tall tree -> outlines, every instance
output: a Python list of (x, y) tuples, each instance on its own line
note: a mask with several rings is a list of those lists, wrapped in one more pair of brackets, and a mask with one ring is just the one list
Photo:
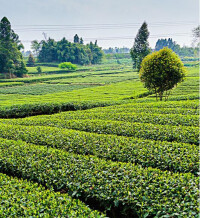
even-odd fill
[(35, 60), (32, 54), (30, 54), (28, 58), (27, 66), (32, 67), (35, 65)]
[(194, 43), (195, 45), (196, 43), (199, 48), (200, 40), (200, 25), (195, 28), (193, 30)]
[(36, 41), (38, 40), (33, 40), (31, 43), (31, 48), (36, 56), (38, 56), (39, 52), (41, 48), (41, 46), (40, 42)]
[(23, 46), (21, 42), (19, 40), (19, 36), (16, 34), (14, 32), (11, 28), (11, 25), (9, 21), (6, 17), (3, 17), (0, 23), (0, 40), (1, 42), (6, 44), (7, 43), (16, 43), (19, 50), (23, 48)]
[(83, 38), (81, 36), (80, 40), (80, 44), (84, 44)]
[(41, 49), (38, 56), (38, 60), (41, 62), (57, 62), (58, 60), (57, 46), (57, 42), (53, 39), (50, 38), (46, 41), (42, 40), (40, 43), (41, 45)]
[(146, 22), (144, 22), (138, 32), (135, 39), (133, 47), (130, 52), (133, 62), (133, 68), (137, 69), (139, 72), (141, 64), (141, 63), (144, 57), (148, 55), (151, 52), (148, 41), (149, 34), (148, 27)]
[(18, 35), (14, 33), (15, 32), (11, 29), (11, 25), (9, 21), (6, 17), (3, 17), (1, 21), (0, 22), (0, 73), (7, 74), (11, 76), (13, 73), (17, 76), (21, 76), (27, 72), (20, 49), (24, 47), (23, 46), (19, 40), (19, 39)]
[(76, 34), (74, 37), (74, 43), (79, 43), (79, 36)]

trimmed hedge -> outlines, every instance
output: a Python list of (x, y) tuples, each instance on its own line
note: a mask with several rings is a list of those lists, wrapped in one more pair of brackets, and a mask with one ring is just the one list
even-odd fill
[(17, 86), (21, 86), (25, 84), (22, 82), (0, 82), (0, 88), (7, 87)]
[(189, 115), (169, 114), (150, 114), (145, 112), (137, 113), (131, 113), (127, 112), (124, 108), (123, 112), (115, 112), (107, 110), (104, 112), (105, 111), (98, 112), (98, 108), (97, 111), (93, 110), (94, 111), (87, 110), (89, 111), (81, 111), (62, 113), (52, 116), (52, 118), (59, 117), (63, 120), (76, 119), (81, 119), (79, 120), (86, 119), (94, 119), (120, 121), (132, 122), (147, 123), (165, 125), (170, 125), (177, 126), (181, 125), (186, 126), (193, 126), (198, 127), (199, 125), (199, 116), (197, 115)]
[(51, 114), (58, 113), (62, 111), (67, 111), (84, 110), (96, 107), (103, 107), (114, 104), (118, 104), (115, 102), (110, 101), (104, 102), (87, 102), (81, 101), (83, 102), (75, 102), (57, 103), (53, 103), (29, 104), (15, 105), (7, 107), (0, 107), (0, 118), (21, 118), (29, 116), (41, 115), (46, 114)]
[(65, 194), (56, 193), (51, 190), (47, 190), (42, 186), (35, 183), (29, 182), (26, 180), (20, 180), (16, 178), (10, 177), (4, 174), (0, 173), (0, 200), (1, 204), (0, 211), (0, 216), (3, 217), (105, 217), (105, 216), (96, 211), (92, 211), (88, 206), (78, 200), (73, 200), (69, 195)]
[(112, 106), (108, 108), (111, 109), (118, 109), (125, 108), (123, 109), (138, 108), (152, 108), (163, 109), (170, 108), (195, 109), (199, 109), (199, 101), (197, 100), (190, 100), (176, 101), (156, 102), (158, 101), (150, 102), (145, 102), (149, 99), (143, 99), (141, 100), (136, 100), (135, 103), (130, 103), (122, 104), (118, 106)]
[(199, 109), (183, 108), (153, 108), (155, 107), (149, 108), (139, 108), (134, 106), (134, 105), (131, 107), (120, 107), (120, 105), (119, 104), (119, 108), (111, 108), (111, 106), (106, 107), (102, 108), (98, 107), (100, 108), (91, 109), (90, 112), (94, 112), (99, 113), (97, 112), (107, 113), (105, 112), (114, 113), (124, 113), (122, 112), (131, 113), (140, 113), (157, 114), (171, 114), (188, 115), (199, 115)]
[(65, 150), (66, 151), (86, 155), (94, 155), (98, 157), (115, 161), (128, 162), (139, 164), (144, 167), (154, 167), (163, 170), (169, 170), (175, 172), (189, 172), (197, 175), (199, 168), (198, 147), (195, 145), (180, 143), (172, 143), (164, 141), (165, 142), (150, 140), (141, 140), (136, 138), (132, 138), (120, 136), (107, 135), (103, 135), (72, 130), (60, 129), (55, 127), (35, 126), (28, 126), (6, 125), (0, 124), (0, 137), (9, 139), (26, 141), (26, 142)]
[(62, 128), (79, 130), (89, 132), (94, 132), (100, 134), (110, 134), (122, 136), (135, 137), (146, 139), (166, 141), (172, 142), (174, 141), (178, 142), (194, 144), (199, 145), (198, 137), (199, 137), (199, 127), (183, 126), (160, 125), (156, 125), (147, 123), (134, 123), (119, 121), (95, 120), (83, 119), (85, 120), (65, 120), (63, 115), (47, 116), (42, 116), (26, 118), (22, 119), (10, 120), (1, 120), (1, 123), (18, 125), (37, 126), (52, 126)]
[(66, 191), (70, 195), (81, 199), (90, 203), (90, 206), (95, 205), (107, 212), (107, 215), (111, 214), (118, 217), (160, 217), (162, 216), (179, 217), (183, 216), (194, 217), (199, 217), (198, 198), (198, 178), (189, 173), (173, 173), (151, 168), (145, 168), (132, 164), (118, 162), (106, 161), (100, 159), (93, 156), (87, 156), (71, 154), (64, 151), (60, 150), (23, 143), (22, 141), (12, 141), (0, 139), (0, 171), (41, 183), (49, 188), (53, 187), (55, 191)]

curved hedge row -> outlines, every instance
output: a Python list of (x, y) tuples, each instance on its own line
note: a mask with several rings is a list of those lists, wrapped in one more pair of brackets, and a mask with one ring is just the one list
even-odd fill
[(16, 178), (10, 177), (4, 174), (0, 173), (0, 200), (1, 204), (0, 211), (0, 216), (3, 217), (76, 217), (105, 217), (105, 216), (96, 211), (92, 211), (88, 206), (78, 200), (73, 200), (69, 195), (65, 194), (56, 193), (51, 190), (47, 190), (43, 187), (35, 183), (29, 182), (25, 180), (20, 180)]
[(24, 83), (22, 82), (11, 82), (7, 81), (9, 82), (0, 82), (0, 88), (7, 87), (17, 86), (24, 85)]
[(198, 202), (198, 178), (191, 174), (172, 173), (167, 171), (161, 171), (157, 169), (149, 168), (145, 168), (132, 164), (102, 160), (93, 156), (87, 156), (71, 154), (64, 151), (24, 143), (20, 141), (19, 142), (0, 139), (0, 170), (4, 172), (35, 181), (55, 190), (67, 191), (69, 195), (76, 197), (99, 206), (113, 216), (124, 217), (160, 217), (166, 215), (173, 217), (178, 216), (198, 217), (199, 213)]
[[(33, 103), (27, 103), (28, 96), (25, 104), (24, 99), (19, 100), (19, 104), (14, 105), (10, 106), (0, 106), (0, 118), (21, 118), (29, 116), (58, 113), (63, 111), (67, 111), (82, 110), (89, 109), (97, 107), (101, 107), (110, 106), (110, 107), (105, 108), (105, 112), (108, 110), (113, 110), (118, 109), (116, 110), (124, 109), (125, 112), (133, 108), (141, 110), (141, 108), (146, 109), (150, 109), (150, 111), (155, 108), (158, 109), (162, 109), (166, 110), (166, 108), (171, 109), (169, 108), (176, 109), (174, 108), (191, 110), (192, 109), (197, 109), (199, 108), (197, 100), (185, 101), (180, 101), (174, 102), (176, 101), (160, 102), (153, 102), (149, 103), (145, 102), (137, 103), (126, 103), (131, 101), (115, 99), (113, 100), (103, 100), (99, 101), (99, 96), (95, 96), (95, 100), (91, 101), (90, 97), (84, 101), (77, 100), (77, 94), (76, 96), (76, 100), (73, 100), (74, 96), (67, 100), (65, 102), (60, 95), (58, 99), (54, 99), (56, 103), (53, 102), (49, 103), (44, 103), (45, 96), (43, 96), (43, 100), (38, 99), (40, 98), (34, 99)], [(56, 94), (48, 94), (49, 102), (52, 98), (56, 98)], [(140, 94), (138, 92), (137, 96)]]
[(151, 114), (143, 112), (139, 113), (131, 113), (127, 112), (124, 108), (124, 111), (119, 113), (118, 112), (114, 113), (113, 112), (108, 110), (104, 112), (103, 109), (101, 112), (95, 111), (89, 111), (91, 110), (86, 111), (66, 112), (50, 116), (54, 119), (55, 117), (58, 118), (60, 117), (62, 120), (77, 119), (94, 119), (120, 121), (132, 122), (147, 123), (164, 125), (168, 125), (179, 126), (179, 125), (186, 126), (193, 126), (198, 127), (199, 125), (199, 116), (197, 115), (189, 115), (169, 114)]
[(132, 113), (141, 113), (158, 114), (173, 114), (190, 115), (199, 115), (199, 109), (183, 108), (153, 108), (155, 107), (150, 108), (140, 107), (142, 108), (137, 108), (133, 106), (134, 107), (120, 107), (120, 104), (119, 107), (115, 108), (110, 107), (112, 106), (105, 107), (103, 108), (99, 107), (92, 109), (89, 110), (92, 112), (102, 112), (107, 113), (105, 112), (114, 113), (119, 113), (123, 112)]
[(110, 134), (122, 136), (135, 137), (146, 139), (166, 141), (173, 142), (173, 141), (194, 144), (198, 145), (199, 143), (198, 139), (199, 135), (199, 127), (183, 126), (157, 125), (146, 123), (134, 123), (119, 121), (94, 120), (84, 119), (86, 120), (66, 120), (59, 115), (59, 117), (47, 116), (42, 116), (26, 118), (22, 119), (10, 120), (1, 120), (1, 123), (18, 125), (37, 126), (52, 126), (61, 128), (72, 129), (90, 132), (93, 132), (101, 134)]
[(142, 99), (140, 100), (135, 100), (135, 102), (133, 102), (122, 104), (118, 106), (112, 106), (107, 108), (112, 109), (117, 109), (122, 108), (126, 109), (133, 108), (177, 108), (198, 109), (199, 107), (199, 102), (197, 99), (193, 100), (174, 101), (162, 101), (147, 102), (148, 99)]
[(198, 147), (195, 145), (180, 143), (174, 143), (149, 140), (141, 140), (136, 138), (90, 133), (72, 130), (60, 129), (55, 127), (35, 126), (4, 125), (0, 123), (0, 137), (15, 140), (22, 140), (30, 143), (37, 144), (60, 149), (67, 151), (85, 155), (94, 155), (98, 157), (115, 161), (128, 162), (139, 164), (144, 167), (154, 167), (163, 170), (169, 170), (175, 172), (190, 172), (197, 175), (199, 168)]
[(81, 101), (83, 102), (77, 102), (57, 103), (40, 103), (42, 104), (37, 103), (33, 104), (29, 104), (15, 105), (7, 107), (0, 107), (0, 118), (21, 118), (29, 116), (41, 115), (46, 114), (51, 114), (58, 113), (62, 111), (67, 111), (84, 110), (96, 107), (104, 107), (109, 105), (116, 104), (116, 102), (106, 101), (108, 102), (85, 102)]

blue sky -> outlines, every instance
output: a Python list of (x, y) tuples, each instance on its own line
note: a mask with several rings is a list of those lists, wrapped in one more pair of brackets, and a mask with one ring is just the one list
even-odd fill
[[(36, 39), (40, 40), (43, 39), (43, 32), (47, 33), (47, 36), (58, 40), (64, 37), (71, 40), (76, 33), (84, 38), (86, 42), (91, 39), (98, 39), (98, 44), (104, 48), (111, 47), (124, 47), (122, 46), (132, 47), (136, 33), (144, 20), (148, 23), (148, 27), (150, 32), (150, 36), (149, 40), (151, 47), (154, 47), (158, 38), (172, 38), (178, 43), (182, 45), (191, 45), (192, 41), (191, 33), (193, 28), (198, 25), (199, 19), (199, 0), (16, 0), (1, 0), (0, 17), (6, 16), (10, 21), (14, 30), (20, 37), (26, 49), (29, 49), (30, 41)], [(48, 25), (61, 25), (59, 26), (46, 26)]]

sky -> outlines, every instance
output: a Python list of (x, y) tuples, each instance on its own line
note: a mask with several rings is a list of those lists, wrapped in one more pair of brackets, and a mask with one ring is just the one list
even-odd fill
[(75, 33), (84, 39), (84, 44), (97, 39), (98, 45), (103, 48), (116, 47), (125, 47), (132, 48), (137, 31), (145, 20), (148, 25), (148, 29), (150, 33), (149, 42), (151, 47), (154, 48), (156, 41), (160, 38), (171, 38), (182, 46), (191, 46), (193, 38), (192, 31), (199, 23), (199, 0), (0, 0), (1, 4), (0, 11), (0, 19), (6, 16), (11, 23), (12, 27), (17, 34), (24, 45), (26, 50), (30, 49), (31, 41), (44, 39), (44, 34), (49, 37), (59, 40), (64, 37), (72, 42)]

